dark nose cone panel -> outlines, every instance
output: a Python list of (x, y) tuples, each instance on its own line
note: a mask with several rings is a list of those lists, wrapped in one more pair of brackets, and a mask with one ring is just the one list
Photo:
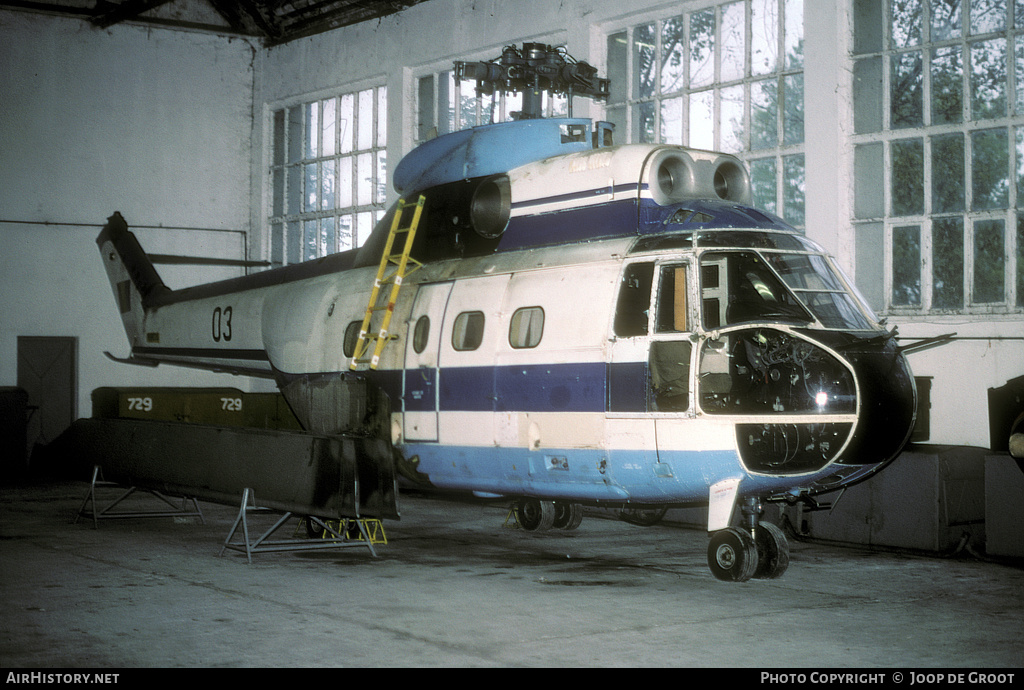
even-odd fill
[(860, 406), (856, 430), (847, 447), (834, 465), (832, 474), (815, 482), (808, 492), (810, 495), (825, 493), (860, 482), (874, 475), (897, 457), (909, 439), (915, 423), (917, 398), (916, 388), (910, 366), (890, 338), (883, 343), (869, 341), (853, 341), (836, 348), (853, 366), (860, 385)]
[(897, 351), (891, 340), (882, 347), (849, 348), (845, 353), (855, 369), (860, 386), (861, 403), (858, 422), (858, 430), (841, 460), (843, 464), (859, 465), (886, 464), (900, 453), (908, 440), (914, 425), (916, 416), (916, 389), (912, 373), (904, 356)]

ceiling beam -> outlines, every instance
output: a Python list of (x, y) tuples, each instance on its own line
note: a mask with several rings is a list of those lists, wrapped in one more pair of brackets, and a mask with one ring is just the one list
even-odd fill
[(250, 0), (238, 0), (237, 3), (242, 9), (252, 20), (266, 39), (273, 40), (279, 38), (281, 34), (281, 30), (279, 24), (275, 19), (272, 12), (268, 11), (266, 15), (261, 11), (261, 5), (258, 5)]
[(144, 14), (173, 0), (95, 0), (92, 7), (60, 4), (61, 0), (0, 0), (0, 7), (52, 14), (78, 17), (101, 29), (129, 20), (154, 25), (261, 38), (266, 48), (345, 26), (394, 14), (427, 0), (206, 0), (224, 21), (226, 26), (205, 24)]
[(36, 2), (32, 0), (0, 0), (0, 7), (5, 7), (42, 13), (67, 15), (87, 17), (91, 17), (95, 15), (95, 11), (89, 8), (83, 7), (76, 7), (54, 3), (40, 2)]
[[(99, 28), (106, 28), (126, 20), (132, 19), (145, 12), (165, 4), (171, 0), (129, 0), (114, 6), (108, 11), (100, 12), (90, 21)], [(104, 6), (110, 6), (109, 2), (97, 2), (97, 7)]]
[(424, 0), (397, 2), (367, 2), (360, 0), (322, 0), (293, 10), (279, 18), (284, 35), (276, 43), (282, 43), (365, 21), (384, 17), (397, 13)]

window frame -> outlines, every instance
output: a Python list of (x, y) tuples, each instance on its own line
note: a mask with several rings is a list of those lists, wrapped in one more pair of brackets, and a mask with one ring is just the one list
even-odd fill
[(414, 352), (418, 355), (423, 353), (429, 343), (430, 331), (431, 323), (428, 315), (424, 314), (418, 318), (413, 327), (412, 340)]
[[(486, 323), (486, 318), (484, 312), (480, 310), (468, 310), (459, 313), (452, 323), (452, 333), (450, 341), (453, 349), (458, 352), (471, 352), (479, 349), (483, 341)], [(478, 315), (480, 320), (478, 337), (468, 341), (467, 336), (471, 334), (469, 320)], [(467, 323), (461, 324), (464, 319)], [(456, 338), (460, 338), (457, 342)]]
[[(534, 305), (536, 306), (523, 307), (516, 309), (513, 313), (509, 321), (508, 343), (514, 349), (534, 349), (539, 345), (543, 338), (546, 319), (546, 313), (542, 306)], [(534, 326), (533, 321), (534, 315), (539, 313), (540, 317), (538, 333), (536, 335), (535, 339), (531, 338), (527, 340), (523, 343), (517, 344), (517, 339), (515, 338), (517, 321), (525, 313), (530, 313), (530, 321), (527, 327), (527, 335), (531, 334)]]
[(349, 322), (345, 329), (342, 343), (344, 356), (351, 359), (355, 354), (356, 349), (358, 345), (359, 337), (362, 327), (362, 320), (354, 320)]
[[(616, 124), (616, 143), (665, 143), (732, 153), (746, 162), (750, 170), (755, 205), (785, 218), (798, 229), (804, 228), (806, 217), (806, 173), (804, 113), (804, 58), (802, 48), (792, 62), (787, 55), (791, 34), (799, 34), (798, 45), (803, 43), (804, 0), (717, 0), (682, 12), (677, 9), (652, 16), (645, 15), (605, 26), (605, 66), (612, 90), (605, 109), (607, 119)], [(691, 18), (709, 12), (714, 15), (713, 78), (690, 89), (690, 40), (693, 30)], [(742, 74), (722, 75), (723, 10), (737, 5), (743, 8), (743, 57)], [(754, 67), (752, 55), (755, 44), (752, 26), (755, 3), (758, 8), (772, 3), (775, 9), (774, 68), (761, 72)], [(765, 146), (753, 146), (754, 86), (773, 81), (775, 86), (774, 113), (774, 140)], [(684, 46), (679, 49), (682, 88), (662, 91), (663, 67), (672, 52), (663, 56), (663, 27), (676, 20), (681, 20)], [(638, 93), (637, 44), (647, 45), (647, 40), (638, 40), (637, 33), (653, 27), (653, 93)], [(711, 96), (712, 130), (711, 141), (694, 142), (691, 135), (693, 95)], [(738, 147), (722, 146), (723, 119), (731, 110), (722, 104), (742, 92), (742, 121)], [(662, 123), (667, 104), (677, 100), (681, 130), (678, 137), (664, 137)], [(638, 120), (640, 111), (648, 109), (653, 129), (644, 134)], [(801, 83), (799, 99), (786, 98), (787, 84), (798, 79)], [(794, 138), (788, 135), (787, 118), (791, 113), (799, 124), (799, 135)], [(800, 20), (798, 29), (787, 18), (787, 13), (796, 17), (798, 7)], [(786, 109), (787, 99), (796, 102), (792, 110)], [(619, 55), (619, 59), (612, 59), (613, 50)]]
[(387, 86), (382, 80), (305, 96), (267, 106), (266, 225), (267, 248), (266, 255), (273, 267), (296, 263), (359, 247), (369, 236), (374, 226), (386, 212), (387, 190), (387, 138), (388, 102)]
[[(857, 252), (857, 283), (872, 295), (872, 305), (882, 316), (994, 315), (1024, 312), (1024, 1), (1006, 0), (1001, 24), (982, 32), (972, 31), (969, 2), (960, 6), (960, 27), (954, 35), (939, 36), (933, 26), (931, 1), (920, 0), (920, 15), (914, 7), (913, 31), (903, 31), (904, 23), (894, 24), (893, 11), (901, 11), (895, 0), (860, 2), (854, 15), (852, 49), (849, 57), (854, 78), (853, 106), (854, 202), (851, 216)], [(990, 103), (979, 113), (977, 95), (988, 82), (976, 82), (973, 67), (977, 47), (1005, 39), (1005, 73), (994, 91), (1003, 111), (993, 116)], [(907, 63), (920, 63), (919, 94), (907, 109), (896, 110), (896, 69)], [(983, 245), (995, 224), (1001, 224), (1001, 256), (993, 257)], [(995, 296), (982, 294), (995, 284), (984, 277), (1001, 267), (1003, 280)], [(994, 167), (987, 164), (991, 149), (985, 138), (1004, 141)], [(958, 108), (944, 110), (935, 98), (951, 96)], [(985, 180), (988, 170), (1001, 170), (993, 179)], [(984, 199), (995, 191), (1002, 198)], [(950, 262), (951, 251), (960, 255)]]

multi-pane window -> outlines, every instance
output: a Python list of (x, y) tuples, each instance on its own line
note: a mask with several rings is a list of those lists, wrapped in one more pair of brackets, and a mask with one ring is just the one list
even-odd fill
[(383, 215), (387, 188), (386, 150), (387, 88), (380, 86), (303, 103), (273, 111), (271, 124), (272, 148), (270, 175), (270, 258), (273, 265), (291, 264), (358, 247), (367, 239), (376, 221)]
[[(522, 109), (522, 93), (495, 93), (491, 95), (477, 95), (475, 80), (456, 80), (452, 70), (421, 76), (417, 82), (417, 143), (422, 143), (437, 136), (477, 126), (509, 121), (516, 118)], [(544, 99), (544, 112), (546, 117), (565, 117), (568, 111), (567, 100), (564, 96), (549, 97), (546, 93)]]
[(607, 36), (607, 74), (611, 84), (606, 118), (614, 123), (617, 143), (666, 143), (739, 154), (749, 164), (755, 205), (783, 216), (796, 226), (803, 226), (805, 189), (804, 138), (803, 19), (804, 0), (735, 0), (625, 28)]
[(1024, 0), (854, 0), (853, 89), (855, 190), (854, 213), (856, 223), (858, 283), (875, 307), (887, 313), (1008, 313), (1024, 308), (1024, 4)]

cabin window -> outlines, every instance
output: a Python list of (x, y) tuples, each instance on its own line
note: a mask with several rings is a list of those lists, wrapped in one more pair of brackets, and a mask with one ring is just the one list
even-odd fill
[(687, 269), (685, 265), (672, 265), (661, 267), (657, 306), (656, 333), (685, 332), (689, 330), (687, 315), (688, 304), (687, 295)]
[(544, 310), (540, 307), (520, 308), (513, 314), (510, 325), (509, 342), (512, 347), (517, 349), (532, 348), (538, 345), (542, 337), (544, 325)]
[(477, 349), (482, 342), (485, 318), (483, 313), (478, 311), (459, 313), (454, 323), (452, 337), (452, 347), (458, 351), (471, 351)]
[(413, 339), (413, 347), (416, 354), (421, 354), (424, 350), (428, 342), (430, 330), (430, 321), (428, 316), (424, 315), (417, 320), (414, 328)]
[(1018, 313), (1024, 309), (1024, 124), (1024, 3), (1007, 0), (975, 0), (971, 2), (904, 0), (857, 2), (853, 36), (854, 208), (857, 284), (873, 308), (883, 313), (905, 315)]
[(654, 271), (654, 264), (649, 262), (631, 264), (626, 267), (621, 280), (613, 328), (617, 337), (633, 337), (648, 334), (648, 320)]
[(385, 211), (387, 180), (386, 150), (387, 90), (384, 85), (292, 105), (274, 110), (270, 113), (269, 226), (269, 258), (273, 266), (296, 263), (355, 248), (363, 244)]
[(362, 326), (362, 321), (352, 321), (346, 328), (343, 341), (343, 352), (346, 357), (353, 357), (355, 353), (357, 343)]

